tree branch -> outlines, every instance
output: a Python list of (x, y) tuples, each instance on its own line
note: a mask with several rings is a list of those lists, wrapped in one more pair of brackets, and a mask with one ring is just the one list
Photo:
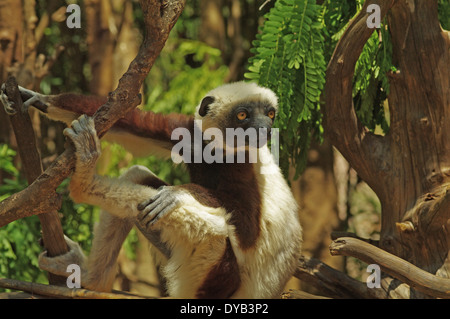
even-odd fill
[(373, 134), (367, 131), (357, 118), (353, 104), (352, 89), (353, 77), (356, 63), (366, 43), (374, 30), (367, 27), (368, 14), (366, 11), (369, 4), (379, 4), (381, 11), (381, 18), (383, 18), (396, 0), (371, 0), (365, 2), (364, 6), (360, 12), (350, 23), (335, 49), (326, 71), (324, 121), (326, 132), (335, 147), (340, 151), (350, 164), (369, 185), (373, 185), (372, 181), (379, 179), (380, 168), (387, 166), (382, 156), (387, 150), (388, 145), (384, 142), (382, 137)]
[[(25, 175), (30, 185), (43, 171), (40, 155), (37, 148), (36, 141), (31, 120), (27, 109), (24, 109), (17, 83), (14, 77), (9, 77), (5, 85), (5, 89), (8, 96), (14, 103), (10, 106), (16, 110), (14, 114), (10, 115), (10, 119), (16, 138), (20, 156)], [(64, 235), (58, 214), (59, 205), (58, 207), (50, 207), (45, 213), (38, 216), (40, 220), (44, 245), (50, 256), (56, 256), (68, 252), (68, 248), (64, 239)], [(59, 284), (65, 282), (65, 278), (49, 274), (48, 276), (50, 284)]]
[(378, 264), (382, 270), (393, 277), (398, 279), (415, 289), (428, 295), (440, 298), (450, 298), (450, 279), (439, 277), (427, 272), (404, 260), (383, 250), (358, 239), (347, 237), (336, 239), (330, 246), (330, 253), (333, 255), (338, 255), (351, 256), (359, 259), (369, 264)]
[(332, 268), (324, 263), (314, 258), (302, 256), (299, 261), (299, 264), (294, 276), (301, 280), (310, 284), (317, 288), (321, 293), (329, 297), (342, 299), (343, 298), (370, 298), (383, 299), (387, 297), (387, 295), (384, 291), (377, 289), (369, 289), (366, 284), (359, 281), (348, 276), (342, 272)]
[[(145, 28), (145, 35), (144, 40), (136, 57), (120, 80), (117, 88), (109, 94), (108, 101), (98, 109), (94, 116), (97, 131), (100, 137), (119, 119), (139, 104), (140, 100), (139, 90), (165, 43), (171, 30), (184, 8), (185, 0), (171, 1), (166, 5), (162, 5), (159, 0), (140, 0), (141, 6), (144, 14)], [(53, 162), (51, 166), (28, 187), (20, 192), (13, 195), (0, 203), (0, 227), (11, 221), (11, 217), (17, 219), (30, 214), (24, 212), (38, 213), (36, 207), (36, 201), (42, 201), (53, 197), (56, 189), (67, 176), (73, 171), (75, 163), (74, 151), (70, 146)], [(24, 204), (20, 207), (21, 215), (13, 217), (14, 212), (17, 212), (17, 203)]]

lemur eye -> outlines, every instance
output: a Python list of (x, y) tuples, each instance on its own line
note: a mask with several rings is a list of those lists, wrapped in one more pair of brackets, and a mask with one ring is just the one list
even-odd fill
[(242, 112), (237, 113), (237, 119), (241, 120), (241, 121), (246, 119), (247, 117), (247, 113), (244, 111), (240, 111)]
[(267, 115), (270, 119), (274, 119), (275, 115), (275, 111), (274, 110), (270, 110), (267, 114)]

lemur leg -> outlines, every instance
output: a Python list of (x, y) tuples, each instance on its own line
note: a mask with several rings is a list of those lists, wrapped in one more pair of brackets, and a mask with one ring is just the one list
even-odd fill
[(101, 211), (98, 224), (95, 228), (93, 242), (90, 253), (87, 259), (87, 278), (81, 280), (84, 288), (100, 291), (111, 291), (117, 272), (117, 259), (121, 248), (127, 236), (134, 225), (133, 220), (120, 218), (116, 217), (105, 211)]
[[(83, 287), (98, 291), (110, 291), (113, 285), (117, 271), (117, 258), (123, 243), (135, 222), (133, 218), (120, 218), (102, 210), (100, 216), (98, 224), (94, 230), (94, 236), (90, 254), (87, 259), (84, 255), (79, 245), (66, 237), (66, 241), (70, 249), (69, 253), (55, 257), (47, 257), (46, 252), (41, 253), (39, 257), (39, 265), (41, 269), (60, 275), (65, 276), (70, 275), (66, 271), (68, 264), (75, 264), (80, 265), (82, 271), (81, 276), (81, 283)], [(142, 166), (133, 166), (120, 176), (119, 179), (139, 184), (143, 184), (157, 177), (151, 171)], [(170, 254), (167, 247), (160, 240), (158, 231), (150, 232), (140, 229), (144, 234), (166, 257)]]
[[(85, 286), (87, 288), (99, 291), (111, 291), (117, 271), (117, 258), (123, 243), (135, 222), (135, 218), (120, 218), (113, 215), (106, 211), (102, 211), (100, 217), (99, 223), (95, 229), (93, 243), (87, 263), (88, 275)], [(124, 174), (119, 177), (119, 180), (126, 181), (136, 184), (144, 184), (150, 180), (158, 178), (146, 167), (136, 165), (128, 169)], [(159, 249), (163, 252), (168, 250), (161, 242), (157, 232), (150, 233), (146, 232), (144, 234)]]
[[(117, 269), (117, 258), (122, 245), (133, 225), (135, 220), (137, 202), (151, 195), (152, 189), (138, 184), (144, 184), (146, 180), (156, 176), (143, 166), (134, 166), (118, 179), (113, 179), (95, 175), (95, 168), (96, 162), (101, 152), (100, 143), (96, 134), (93, 119), (82, 115), (78, 120), (72, 121), (72, 127), (65, 130), (64, 134), (73, 141), (76, 151), (76, 168), (71, 180), (70, 187), (71, 195), (74, 200), (99, 206), (108, 211), (102, 211), (98, 225), (95, 230), (93, 245), (87, 263), (87, 278), (82, 282), (84, 287), (100, 291), (110, 291), (114, 281)], [(138, 195), (143, 192), (142, 198)]]
[[(34, 106), (41, 111), (45, 113), (47, 112), (48, 106), (47, 104), (48, 96), (35, 92), (19, 86), (19, 91), (21, 95), (23, 102), (23, 108), (27, 108), (33, 105)], [(3, 84), (0, 89), (0, 99), (3, 103), (6, 111), (9, 114), (14, 114), (15, 112), (10, 106), (11, 103), (13, 103), (6, 94), (5, 89), (5, 84)]]

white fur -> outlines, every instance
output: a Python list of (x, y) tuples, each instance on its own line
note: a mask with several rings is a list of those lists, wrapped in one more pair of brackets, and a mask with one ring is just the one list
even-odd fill
[[(266, 145), (259, 149), (259, 162), (253, 165), (258, 181), (258, 185), (262, 200), (261, 232), (255, 247), (245, 251), (241, 250), (235, 234), (230, 236), (231, 242), (240, 267), (241, 281), (241, 288), (231, 297), (236, 298), (277, 298), (295, 270), (301, 251), (302, 231), (298, 216), (298, 206), (290, 190)], [(260, 174), (262, 166), (272, 174)]]
[(182, 200), (183, 206), (175, 210), (156, 223), (155, 227), (162, 230), (161, 237), (163, 242), (167, 243), (172, 251), (172, 255), (162, 269), (164, 275), (167, 281), (167, 286), (169, 295), (177, 298), (195, 298), (199, 287), (203, 284), (206, 277), (213, 266), (219, 262), (223, 255), (226, 245), (227, 232), (226, 213), (223, 208), (212, 208), (204, 206), (199, 203), (190, 195), (186, 194)]

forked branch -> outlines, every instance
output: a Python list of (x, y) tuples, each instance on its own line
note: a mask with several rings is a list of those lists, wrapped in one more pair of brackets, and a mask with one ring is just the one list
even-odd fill
[[(185, 0), (171, 1), (163, 5), (159, 0), (141, 0), (141, 6), (144, 14), (145, 28), (145, 37), (138, 54), (120, 80), (117, 88), (109, 94), (108, 100), (94, 115), (97, 132), (101, 137), (119, 119), (139, 104), (140, 100), (139, 90), (165, 43), (171, 30), (184, 8)], [(41, 211), (37, 210), (35, 201), (29, 201), (29, 199), (41, 199), (53, 198), (56, 189), (61, 183), (74, 170), (75, 160), (73, 150), (68, 148), (53, 162), (51, 166), (28, 187), (20, 192), (13, 195), (0, 203), (0, 227), (14, 220), (31, 215), (23, 212), (41, 213)], [(15, 215), (18, 211), (17, 203), (21, 203), (19, 214)]]
[(325, 130), (331, 141), (363, 179), (372, 186), (371, 181), (379, 180), (379, 176), (374, 176), (374, 172), (379, 173), (383, 154), (385, 154), (387, 145), (383, 142), (383, 138), (368, 132), (358, 119), (354, 110), (352, 91), (353, 77), (356, 64), (364, 46), (374, 30), (367, 26), (368, 13), (366, 8), (372, 4), (379, 5), (382, 19), (392, 6), (396, 0), (368, 0), (357, 16), (351, 22), (337, 45), (326, 71), (324, 119)]

